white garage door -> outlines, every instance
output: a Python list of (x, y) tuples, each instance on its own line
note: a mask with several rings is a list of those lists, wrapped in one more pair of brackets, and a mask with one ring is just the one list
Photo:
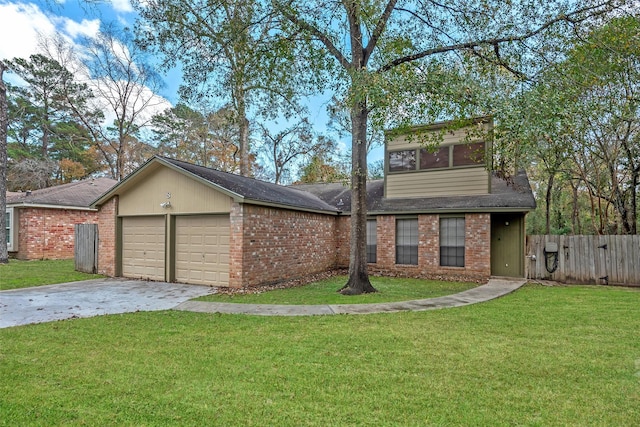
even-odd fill
[(176, 282), (220, 286), (229, 285), (229, 237), (230, 223), (229, 216), (199, 215), (197, 216), (185, 216), (176, 218), (176, 252), (175, 270)]
[(161, 281), (165, 281), (165, 216), (155, 217), (125, 217), (122, 221), (122, 251), (122, 273), (124, 277), (138, 278)]

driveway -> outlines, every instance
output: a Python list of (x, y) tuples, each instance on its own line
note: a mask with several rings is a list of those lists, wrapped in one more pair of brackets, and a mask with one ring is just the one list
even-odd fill
[(216, 292), (214, 288), (205, 286), (143, 281), (127, 279), (110, 278), (11, 290), (0, 291), (0, 328), (74, 318), (141, 311), (155, 311), (171, 309), (190, 299)]

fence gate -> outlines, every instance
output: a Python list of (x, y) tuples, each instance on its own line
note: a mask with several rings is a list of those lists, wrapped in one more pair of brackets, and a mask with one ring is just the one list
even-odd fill
[(95, 274), (97, 273), (98, 251), (98, 224), (75, 224), (75, 270), (82, 272)]

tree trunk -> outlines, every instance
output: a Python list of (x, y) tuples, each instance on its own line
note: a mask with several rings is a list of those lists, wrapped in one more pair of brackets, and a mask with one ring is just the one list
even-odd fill
[(554, 183), (554, 175), (552, 172), (549, 176), (546, 194), (546, 208), (545, 212), (546, 218), (546, 223), (545, 234), (549, 235), (551, 227), (550, 226), (551, 201), (552, 199), (552, 191)]
[(364, 293), (378, 292), (371, 284), (369, 279), (366, 255), (366, 227), (367, 211), (366, 196), (367, 164), (366, 160), (367, 154), (366, 134), (368, 110), (365, 103), (355, 105), (351, 113), (352, 129), (352, 168), (351, 187), (352, 191), (351, 202), (351, 217), (349, 278), (347, 283), (339, 292), (345, 295), (358, 295)]
[(7, 148), (7, 139), (8, 109), (6, 95), (6, 86), (3, 80), (3, 73), (6, 68), (3, 62), (0, 60), (0, 231), (0, 264), (4, 264), (8, 263), (8, 256), (6, 232), (6, 190)]

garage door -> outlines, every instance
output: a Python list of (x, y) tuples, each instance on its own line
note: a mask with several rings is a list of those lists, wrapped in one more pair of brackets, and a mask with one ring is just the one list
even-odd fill
[(184, 283), (200, 284), (218, 286), (228, 285), (229, 279), (229, 238), (230, 222), (228, 216), (201, 215), (197, 216), (176, 217), (176, 252), (175, 271), (176, 281)]
[(122, 273), (124, 277), (138, 278), (161, 281), (165, 281), (165, 216), (156, 217), (125, 217), (122, 221), (122, 231), (123, 235), (122, 244), (123, 249), (122, 258)]

